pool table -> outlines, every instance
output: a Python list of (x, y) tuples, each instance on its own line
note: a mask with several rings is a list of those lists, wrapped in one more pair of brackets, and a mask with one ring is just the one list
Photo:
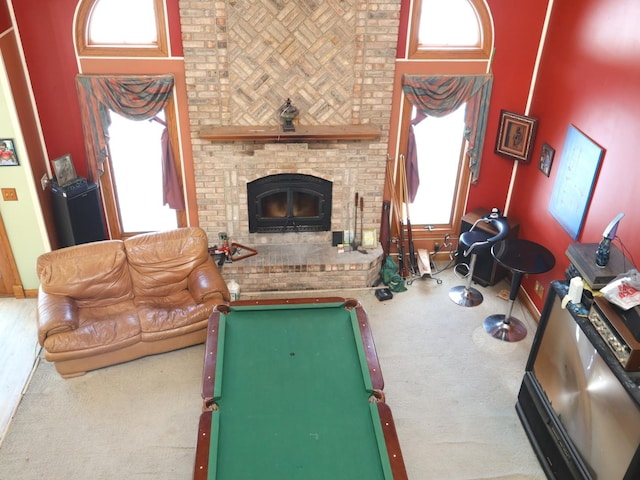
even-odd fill
[(238, 301), (217, 307), (209, 319), (203, 374), (203, 412), (200, 418), (193, 480), (293, 480), (408, 479), (390, 409), (384, 402), (384, 384), (366, 313), (357, 300), (329, 297), (309, 299)]

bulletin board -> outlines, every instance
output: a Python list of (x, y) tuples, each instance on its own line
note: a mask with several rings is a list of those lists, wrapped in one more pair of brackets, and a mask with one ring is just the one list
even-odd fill
[(580, 234), (593, 191), (596, 179), (604, 154), (604, 149), (597, 144), (574, 126), (570, 125), (568, 129), (548, 209), (573, 240), (577, 240)]

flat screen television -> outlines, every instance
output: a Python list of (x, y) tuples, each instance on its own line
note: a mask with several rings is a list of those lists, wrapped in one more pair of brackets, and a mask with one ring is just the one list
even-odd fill
[(562, 308), (557, 286), (550, 289), (535, 337), (517, 402), (516, 409), (530, 441), (547, 476), (552, 479), (598, 479), (603, 480), (640, 479), (640, 409), (637, 392), (638, 386), (630, 376), (628, 378), (586, 318), (575, 317), (566, 309)]

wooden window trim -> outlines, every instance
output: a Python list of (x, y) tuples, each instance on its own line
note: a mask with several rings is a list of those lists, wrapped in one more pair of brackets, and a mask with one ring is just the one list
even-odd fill
[(429, 47), (419, 44), (418, 34), (421, 16), (422, 6), (422, 0), (415, 0), (414, 5), (414, 12), (411, 19), (411, 27), (409, 38), (409, 58), (414, 59), (490, 59), (493, 46), (492, 23), (489, 12), (482, 0), (468, 0), (470, 4), (475, 11), (479, 21), (480, 37), (480, 41), (478, 47)]
[(79, 56), (116, 57), (168, 57), (168, 48), (164, 4), (162, 0), (154, 0), (155, 19), (157, 30), (157, 45), (89, 45), (89, 21), (93, 10), (98, 0), (82, 0), (78, 10), (78, 19), (75, 32), (76, 42)]

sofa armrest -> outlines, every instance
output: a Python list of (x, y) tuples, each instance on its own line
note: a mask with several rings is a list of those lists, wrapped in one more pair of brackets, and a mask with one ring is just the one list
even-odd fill
[(206, 262), (195, 268), (188, 276), (188, 289), (191, 294), (197, 303), (202, 303), (210, 297), (214, 295), (220, 295), (226, 301), (230, 301), (230, 295), (226, 284), (223, 278), (213, 260), (209, 257)]
[(78, 307), (74, 299), (65, 296), (49, 294), (45, 292), (40, 288), (38, 296), (37, 322), (38, 328), (38, 340), (41, 346), (44, 346), (44, 342), (46, 338), (57, 333), (75, 330), (79, 325)]

